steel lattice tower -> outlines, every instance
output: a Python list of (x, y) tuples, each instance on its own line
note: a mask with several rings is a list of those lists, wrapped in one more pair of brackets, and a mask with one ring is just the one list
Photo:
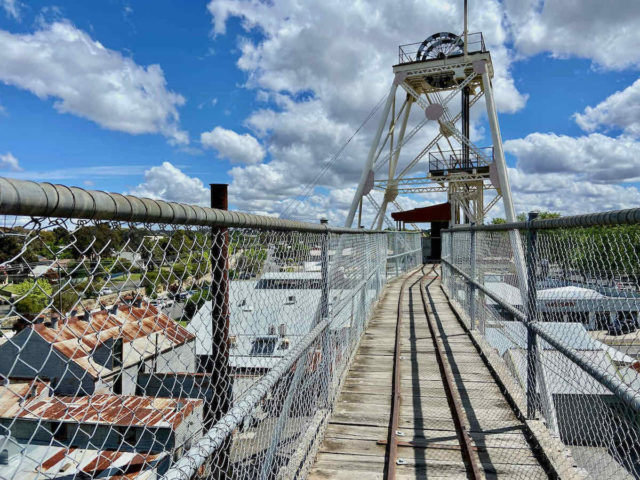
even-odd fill
[[(381, 228), (389, 205), (401, 193), (446, 192), (451, 208), (451, 225), (472, 222), (482, 224), (488, 211), (502, 198), (507, 219), (512, 222), (515, 218), (491, 80), (494, 74), (490, 52), (486, 50), (481, 32), (459, 35), (441, 31), (420, 43), (399, 46), (399, 63), (393, 66), (394, 78), (382, 112), (346, 222), (347, 228), (352, 225), (365, 196), (372, 202), (377, 212), (372, 228)], [(479, 148), (469, 140), (470, 109), (484, 96), (493, 147)], [(398, 161), (404, 146), (429, 122), (439, 123), (438, 132), (401, 171), (397, 171)], [(407, 132), (408, 117), (414, 105), (423, 110), (425, 117), (414, 127)], [(429, 166), (425, 176), (408, 176), (426, 156)], [(399, 86), (406, 92), (405, 99), (396, 113), (396, 93)], [(459, 112), (453, 114), (450, 109), (452, 100), (459, 96), (461, 104)], [(380, 205), (370, 194), (373, 189), (385, 192)], [(374, 180), (374, 171), (379, 171), (386, 166), (387, 179)], [(485, 192), (494, 188), (498, 194), (490, 201), (485, 203)], [(381, 138), (386, 126), (386, 138)]]

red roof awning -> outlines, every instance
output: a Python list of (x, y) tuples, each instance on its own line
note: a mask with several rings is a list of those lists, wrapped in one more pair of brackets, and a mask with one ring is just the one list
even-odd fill
[(396, 221), (401, 221), (407, 223), (439, 222), (449, 221), (451, 218), (451, 213), (450, 202), (445, 202), (447, 203), (438, 204), (426, 207), (418, 208), (406, 211), (395, 212), (391, 214), (392, 218)]

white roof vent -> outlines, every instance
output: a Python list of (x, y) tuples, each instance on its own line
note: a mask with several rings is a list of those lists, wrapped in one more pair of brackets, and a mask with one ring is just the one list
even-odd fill
[(294, 295), (289, 295), (286, 300), (285, 304), (291, 305), (296, 303), (296, 296)]

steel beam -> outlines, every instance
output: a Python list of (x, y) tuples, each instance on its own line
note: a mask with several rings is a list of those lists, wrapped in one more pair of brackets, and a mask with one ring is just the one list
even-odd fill
[(375, 156), (382, 132), (386, 123), (387, 119), (398, 85), (398, 84), (395, 80), (390, 89), (377, 130), (374, 136), (365, 165), (362, 172), (361, 177), (348, 214), (344, 226), (348, 228), (352, 226), (355, 214), (359, 203), (363, 195), (364, 186), (370, 171), (372, 169)]

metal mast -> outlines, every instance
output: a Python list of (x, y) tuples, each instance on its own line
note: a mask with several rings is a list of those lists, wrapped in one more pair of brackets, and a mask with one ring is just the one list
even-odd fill
[[(515, 220), (513, 205), (491, 83), (494, 73), (490, 52), (486, 49), (482, 33), (467, 33), (467, 1), (464, 1), (464, 31), (462, 35), (445, 32), (435, 33), (420, 43), (399, 46), (399, 62), (392, 67), (395, 74), (377, 130), (374, 136), (345, 225), (352, 226), (355, 216), (372, 189), (384, 192), (383, 202), (373, 202), (376, 214), (372, 227), (382, 228), (389, 205), (402, 193), (446, 192), (451, 211), (450, 225), (472, 222), (482, 224), (488, 211), (502, 198), (508, 222)], [(470, 109), (484, 96), (493, 145), (482, 149), (470, 141)], [(438, 133), (428, 141), (416, 156), (407, 162), (401, 155), (404, 146), (429, 122), (438, 124)], [(424, 118), (414, 127), (408, 125), (411, 110), (415, 105), (424, 111)], [(405, 93), (401, 106), (396, 110), (396, 94), (399, 86)], [(460, 111), (455, 113), (450, 110), (453, 98), (460, 96)], [(485, 190), (496, 190), (496, 196), (485, 204)], [(386, 174), (388, 178), (376, 179), (378, 174)], [(403, 160), (401, 169), (399, 160)]]

